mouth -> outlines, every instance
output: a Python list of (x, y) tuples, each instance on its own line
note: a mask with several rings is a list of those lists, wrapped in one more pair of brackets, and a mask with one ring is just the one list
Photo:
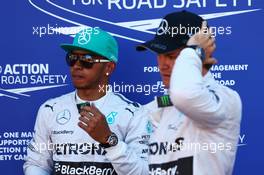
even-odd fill
[(170, 74), (162, 74), (162, 77), (166, 78), (170, 78)]
[(80, 74), (73, 74), (72, 77), (72, 79), (76, 80), (80, 80), (85, 79), (83, 78), (85, 77)]

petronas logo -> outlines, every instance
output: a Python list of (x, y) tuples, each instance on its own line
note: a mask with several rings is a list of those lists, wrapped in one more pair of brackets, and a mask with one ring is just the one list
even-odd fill
[(115, 119), (118, 113), (116, 112), (112, 112), (108, 115), (107, 115), (106, 119), (108, 124), (113, 124), (115, 121)]
[(169, 95), (163, 95), (165, 96), (158, 97), (157, 99), (158, 105), (158, 107), (165, 107), (172, 106), (173, 105), (170, 99)]

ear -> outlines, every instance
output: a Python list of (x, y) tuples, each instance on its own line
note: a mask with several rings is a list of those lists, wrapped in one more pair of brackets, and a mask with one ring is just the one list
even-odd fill
[(106, 64), (105, 73), (106, 76), (110, 76), (113, 72), (115, 68), (116, 64), (114, 62), (110, 62)]

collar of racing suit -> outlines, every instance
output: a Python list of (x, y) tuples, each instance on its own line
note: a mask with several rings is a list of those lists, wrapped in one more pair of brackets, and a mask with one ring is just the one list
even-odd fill
[(88, 102), (91, 104), (93, 104), (98, 108), (102, 108), (104, 105), (106, 101), (108, 96), (109, 96), (109, 94), (107, 91), (105, 95), (98, 99), (93, 101), (88, 101), (81, 99), (78, 95), (76, 90), (75, 92), (75, 98), (76, 104), (78, 104)]

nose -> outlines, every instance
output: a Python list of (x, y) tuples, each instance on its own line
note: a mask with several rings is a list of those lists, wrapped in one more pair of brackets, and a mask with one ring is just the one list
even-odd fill
[(82, 69), (83, 67), (81, 65), (80, 61), (78, 59), (72, 67), (74, 69)]

